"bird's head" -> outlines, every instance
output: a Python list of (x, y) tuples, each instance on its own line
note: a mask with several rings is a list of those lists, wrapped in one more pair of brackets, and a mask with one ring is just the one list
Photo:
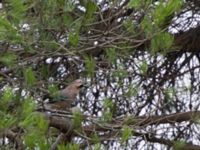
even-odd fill
[(80, 79), (78, 79), (74, 81), (73, 85), (78, 89), (82, 88), (84, 85), (82, 80)]

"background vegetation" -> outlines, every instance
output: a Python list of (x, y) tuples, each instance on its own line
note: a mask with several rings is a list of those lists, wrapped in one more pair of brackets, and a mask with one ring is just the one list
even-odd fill
[[(200, 2), (195, 0), (125, 0), (121, 1), (115, 0), (110, 1), (104, 0), (99, 1), (89, 0), (2, 0), (0, 11), (0, 85), (1, 92), (0, 103), (0, 149), (57, 149), (61, 150), (68, 149), (168, 149), (200, 149), (199, 132), (199, 109), (200, 105), (199, 96), (200, 81), (199, 76), (200, 67), (199, 42), (199, 12)], [(90, 87), (82, 90), (76, 101), (80, 110), (72, 114), (63, 111), (46, 114), (35, 111), (38, 104), (44, 103), (42, 97), (49, 93), (53, 93), (77, 78), (82, 78)]]

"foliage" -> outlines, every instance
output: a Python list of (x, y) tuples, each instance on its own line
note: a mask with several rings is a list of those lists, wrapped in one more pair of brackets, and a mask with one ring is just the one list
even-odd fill
[(58, 150), (64, 150), (68, 149), (73, 150), (79, 150), (79, 148), (80, 150), (79, 145), (75, 144), (69, 144), (65, 145), (60, 145), (58, 146)]
[(101, 146), (99, 143), (97, 144), (94, 145), (94, 150), (101, 150)]
[(79, 37), (78, 33), (69, 33), (69, 43), (74, 46), (77, 46), (78, 45)]
[(1, 96), (0, 103), (0, 109), (1, 107), (0, 112), (1, 119), (0, 122), (0, 131), (2, 131), (7, 128), (11, 127), (16, 123), (17, 119), (16, 119), (14, 114), (13, 116), (10, 112), (9, 114), (9, 106), (14, 100), (14, 94), (11, 88), (7, 88), (2, 94)]
[(122, 132), (121, 143), (124, 143), (125, 142), (131, 137), (132, 133), (132, 129), (125, 125), (124, 127), (123, 125)]
[(82, 115), (81, 111), (78, 110), (78, 111), (73, 112), (73, 124), (75, 129), (79, 130), (81, 127), (83, 119), (83, 115)]
[(183, 141), (178, 141), (174, 143), (174, 149), (176, 150), (180, 150), (184, 148), (185, 146), (185, 142)]
[(134, 85), (130, 85), (126, 94), (126, 96), (130, 98), (130, 97), (135, 96), (138, 94), (139, 88), (138, 87)]
[(14, 66), (16, 62), (17, 57), (18, 56), (12, 53), (4, 53), (0, 58), (0, 62), (1, 62), (7, 66), (10, 67)]
[(36, 77), (34, 71), (33, 72), (32, 68), (28, 67), (30, 68), (25, 69), (24, 74), (25, 80), (27, 85), (31, 87), (32, 86), (34, 85), (36, 81)]
[(56, 98), (56, 97), (60, 96), (58, 94), (58, 87), (56, 85), (50, 84), (52, 85), (48, 85), (48, 91), (51, 96)]
[(85, 57), (85, 63), (87, 74), (91, 77), (93, 77), (95, 72), (95, 60), (91, 57)]
[(148, 65), (146, 61), (143, 61), (142, 64), (141, 64), (139, 69), (140, 69), (141, 74), (145, 76), (146, 74), (147, 76), (148, 66)]
[(103, 105), (104, 109), (102, 119), (103, 122), (108, 122), (112, 121), (113, 116), (116, 111), (116, 107), (114, 103), (113, 104), (112, 100), (108, 99), (105, 99)]
[[(7, 88), (3, 93), (2, 97), (1, 98), (1, 106), (3, 106), (0, 112), (1, 120), (1, 124), (0, 128), (1, 132), (6, 129), (7, 129), (18, 126), (19, 127), (23, 127), (24, 130), (26, 130), (26, 135), (24, 135), (24, 140), (26, 144), (29, 148), (33, 148), (37, 146), (41, 148), (47, 148), (48, 145), (46, 140), (44, 136), (46, 131), (48, 127), (48, 123), (40, 113), (33, 112), (35, 111), (35, 103), (32, 98), (29, 97), (22, 99), (21, 106), (16, 105), (18, 106), (13, 105), (16, 100), (16, 96), (14, 93), (13, 89), (9, 88)], [(11, 109), (15, 109), (18, 111), (13, 110), (9, 110)], [(12, 107), (14, 108), (9, 108)]]
[[(93, 143), (95, 144), (98, 144), (100, 141), (100, 139), (98, 135), (96, 134), (98, 133), (93, 133), (95, 134), (92, 134), (91, 138)], [(99, 147), (97, 145), (95, 146)]]
[(48, 123), (44, 118), (44, 116), (39, 113), (34, 112), (35, 108), (35, 104), (33, 100), (34, 99), (28, 98), (26, 100), (25, 98), (22, 107), (22, 111), (23, 109), (21, 116), (23, 121), (19, 122), (19, 125), (25, 128), (27, 133), (26, 134), (24, 137), (25, 142), (27, 146), (31, 149), (38, 146), (39, 147), (42, 149), (48, 147), (48, 144), (46, 139), (44, 135), (45, 135), (48, 128)]
[(84, 20), (85, 24), (89, 23), (93, 21), (94, 12), (95, 12), (97, 8), (96, 3), (90, 0), (89, 0), (86, 5), (86, 12), (84, 18)]
[(164, 33), (166, 32), (158, 34), (152, 39), (151, 44), (151, 48), (153, 53), (155, 53), (160, 50), (162, 50), (162, 53), (165, 54), (171, 47), (173, 43), (173, 39), (172, 35), (171, 35), (168, 33)]
[(110, 63), (112, 64), (113, 62), (114, 64), (117, 58), (116, 51), (114, 48), (110, 48), (106, 50), (106, 54)]
[[(2, 8), (0, 8), (0, 90), (0, 130), (2, 143), (15, 147), (16, 143), (12, 145), (13, 139), (4, 138), (4, 131), (12, 130), (22, 142), (26, 149), (50, 149), (61, 131), (59, 127), (54, 133), (47, 133), (50, 124), (43, 116), (62, 116), (60, 120), (70, 118), (77, 133), (72, 133), (68, 144), (61, 144), (57, 147), (59, 150), (68, 149), (74, 150), (84, 148), (102, 149), (105, 142), (107, 144), (106, 148), (122, 145), (128, 149), (142, 146), (147, 149), (150, 144), (154, 149), (159, 142), (161, 147), (168, 148), (173, 145), (175, 149), (180, 149), (189, 145), (194, 137), (198, 137), (198, 128), (195, 126), (199, 117), (193, 117), (193, 113), (199, 110), (198, 96), (199, 90), (199, 40), (198, 36), (199, 28), (194, 25), (199, 24), (190, 20), (197, 20), (195, 12), (200, 9), (198, 1), (168, 0), (155, 1), (151, 0), (108, 1), (80, 0), (35, 0), (8, 0), (2, 2)], [(90, 86), (81, 90), (77, 101), (82, 111), (68, 112), (37, 113), (37, 105), (43, 103), (42, 98), (47, 92), (53, 97), (59, 99), (58, 85), (65, 86), (65, 80), (70, 80), (83, 77)], [(191, 124), (181, 124), (179, 118), (172, 121), (164, 118), (169, 114), (176, 116), (191, 110), (188, 120), (183, 120)], [(181, 31), (176, 34), (172, 33), (172, 28)], [(189, 29), (188, 24), (193, 25), (193, 29)], [(182, 21), (184, 15), (187, 21)], [(59, 72), (60, 67), (64, 72)], [(185, 13), (189, 13), (189, 19)], [(177, 142), (170, 140), (175, 138)], [(163, 131), (160, 130), (162, 123)], [(129, 145), (129, 139), (132, 147)]]

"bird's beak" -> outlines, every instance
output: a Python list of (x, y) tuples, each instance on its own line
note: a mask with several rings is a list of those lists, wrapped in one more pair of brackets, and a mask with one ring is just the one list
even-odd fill
[(87, 84), (83, 84), (79, 87), (81, 88), (85, 88), (90, 86)]

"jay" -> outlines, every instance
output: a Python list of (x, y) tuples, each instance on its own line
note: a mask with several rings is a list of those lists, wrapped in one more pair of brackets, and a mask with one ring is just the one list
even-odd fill
[(79, 94), (80, 90), (83, 86), (83, 83), (81, 79), (78, 79), (74, 81), (70, 84), (64, 89), (60, 91), (59, 90), (57, 94), (53, 99), (53, 101), (51, 101), (47, 104), (44, 104), (43, 108), (45, 109), (49, 109), (64, 110), (70, 110), (72, 106), (72, 104), (75, 100), (77, 95)]

